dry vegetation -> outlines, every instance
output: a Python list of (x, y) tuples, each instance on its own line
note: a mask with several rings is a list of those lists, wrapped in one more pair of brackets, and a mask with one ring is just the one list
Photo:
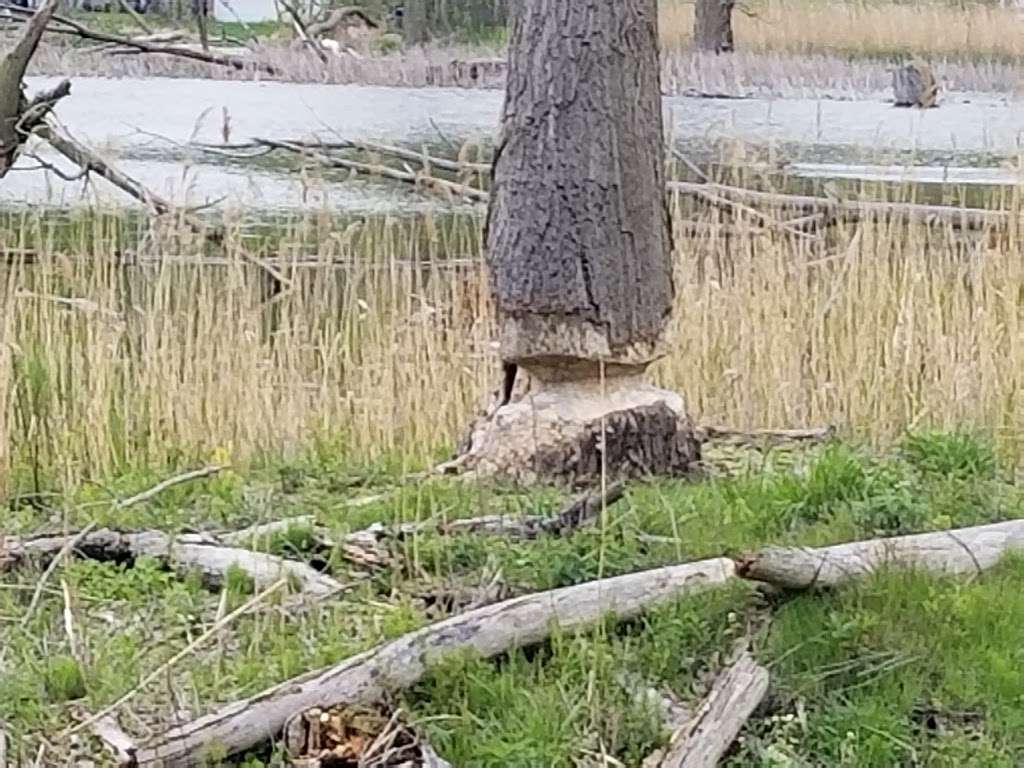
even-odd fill
[[(451, 446), (496, 379), (493, 327), (481, 261), (481, 219), (474, 213), (401, 218), (375, 217), (341, 229), (329, 217), (306, 216), (271, 236), (232, 234), (224, 264), (119, 266), (116, 254), (132, 247), (138, 235), (122, 218), (89, 214), (61, 224), (26, 214), (1, 231), (4, 247), (30, 249), (34, 257), (0, 269), (0, 485), (30, 489), (40, 471), (63, 483), (129, 469), (204, 459), (217, 449), (239, 460), (287, 454), (320, 439), (331, 440), (353, 460), (387, 457), (421, 464)], [(1024, 280), (1017, 235), (963, 237), (954, 231), (883, 220), (841, 225), (826, 240), (810, 241), (764, 230), (741, 218), (699, 239), (678, 240), (678, 297), (673, 351), (656, 369), (657, 378), (686, 395), (701, 421), (742, 426), (837, 424), (845, 433), (883, 442), (911, 426), (984, 427), (1015, 457), (1022, 456), (1024, 344), (1021, 286)], [(283, 262), (292, 285), (267, 305), (266, 277), (245, 258), (270, 253)]]
[[(867, 56), (920, 56), (929, 58), (1014, 59), (1019, 55), (1020, 10), (972, 2), (960, 4), (930, 3), (819, 2), (815, 0), (756, 0), (735, 13), (734, 21), (738, 50), (796, 54), (821, 53)], [(661, 21), (663, 45), (669, 50), (689, 48), (693, 25), (693, 3), (663, 0)]]

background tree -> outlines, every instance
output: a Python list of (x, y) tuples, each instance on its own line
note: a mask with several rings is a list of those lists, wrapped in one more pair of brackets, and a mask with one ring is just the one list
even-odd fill
[(694, 31), (694, 41), (698, 50), (721, 53), (734, 51), (734, 42), (732, 26), (732, 14), (735, 4), (735, 0), (696, 0)]
[(569, 0), (523, 0), (512, 5), (509, 72), (488, 220), (488, 261), (500, 325), (501, 356), (510, 368), (526, 374), (530, 390), (513, 398), (473, 432), (466, 462), (477, 470), (527, 480), (564, 478), (583, 483), (606, 469), (614, 475), (684, 472), (699, 452), (680, 398), (641, 381), (647, 366), (664, 352), (664, 338), (674, 299), (670, 221), (665, 197), (664, 154), (656, 0), (633, 0), (592, 4)]

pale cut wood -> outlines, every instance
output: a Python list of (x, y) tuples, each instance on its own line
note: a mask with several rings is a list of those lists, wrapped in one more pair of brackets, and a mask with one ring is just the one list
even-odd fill
[(660, 768), (713, 768), (717, 766), (767, 692), (769, 683), (769, 672), (755, 661), (749, 652), (744, 652), (739, 659), (720, 675), (693, 718), (676, 733), (665, 756), (660, 764)]
[[(108, 715), (98, 718), (90, 727), (92, 731), (108, 748), (119, 766), (131, 766), (135, 764), (135, 753), (137, 748), (132, 738), (126, 734), (112, 715)], [(4, 764), (0, 763), (0, 768)]]
[(931, 572), (945, 574), (963, 574), (980, 573), (997, 565), (1007, 552), (1024, 550), (1024, 519), (958, 529), (847, 543), (819, 548), (769, 548), (739, 559), (737, 566), (739, 576), (789, 589), (827, 588), (839, 586), (887, 567), (917, 568)]
[[(230, 568), (237, 568), (253, 579), (257, 589), (264, 589), (285, 575), (294, 579), (304, 592), (323, 598), (344, 588), (339, 582), (303, 563), (264, 553), (224, 546), (200, 535), (186, 534), (175, 536), (159, 531), (147, 531), (126, 533), (107, 529), (101, 529), (87, 534), (74, 544), (74, 550), (94, 559), (132, 559), (147, 556), (160, 560), (179, 571), (199, 569), (209, 585), (222, 585)], [(0, 538), (0, 573), (28, 560), (46, 561), (59, 554), (77, 534), (26, 538)]]
[(379, 701), (390, 692), (405, 689), (422, 679), (430, 665), (453, 653), (470, 651), (486, 658), (546, 640), (556, 625), (563, 631), (581, 630), (613, 612), (621, 619), (631, 618), (651, 606), (723, 584), (735, 577), (733, 561), (721, 558), (656, 569), (516, 598), (461, 614), (414, 632), (330, 667), (295, 678), (169, 731), (139, 749), (137, 756), (140, 765), (179, 768), (202, 765), (204, 752), (213, 747), (230, 757), (275, 737), (294, 712), (337, 704), (371, 704)]

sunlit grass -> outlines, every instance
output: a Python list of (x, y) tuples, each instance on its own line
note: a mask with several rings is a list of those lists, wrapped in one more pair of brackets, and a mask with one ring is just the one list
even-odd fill
[[(461, 766), (571, 766), (601, 752), (632, 767), (665, 739), (654, 712), (637, 695), (637, 680), (694, 706), (735, 641), (771, 612), (772, 626), (755, 637), (755, 653), (773, 670), (772, 694), (745, 731), (730, 765), (894, 765), (915, 754), (921, 765), (1014, 766), (1022, 752), (1019, 694), (1020, 563), (1012, 559), (992, 573), (969, 581), (890, 573), (826, 594), (786, 596), (767, 603), (742, 583), (661, 607), (621, 626), (610, 621), (575, 637), (556, 632), (550, 642), (491, 661), (459, 656), (433, 669), (422, 683), (396, 697), (446, 758)], [(369, 578), (355, 579), (351, 564), (334, 552), (325, 554), (326, 565), (339, 580), (357, 585), (344, 595), (316, 605), (282, 592), (226, 629), (121, 708), (118, 721), (138, 738), (282, 680), (342, 659), (448, 614), (444, 604), (423, 599), (482, 584), (496, 574), (514, 594), (703, 557), (740, 554), (768, 543), (815, 545), (850, 539), (980, 523), (1024, 515), (1024, 499), (1007, 464), (993, 460), (990, 442), (962, 433), (915, 432), (887, 453), (848, 444), (766, 454), (717, 448), (711, 459), (753, 459), (752, 469), (701, 483), (657, 481), (633, 484), (601, 528), (527, 542), (473, 535), (447, 536), (428, 531), (392, 544), (393, 564)], [(0, 595), (0, 710), (14, 755), (36, 756), (42, 737), (60, 754), (105, 760), (98, 743), (65, 741), (58, 735), (78, 709), (98, 711), (248, 598), (246, 584), (229, 582), (223, 595), (206, 590), (197, 575), (180, 578), (143, 559), (130, 566), (71, 559), (45, 584), (34, 612), (28, 609), (40, 572), (30, 567), (5, 574)], [(490, 515), (551, 513), (563, 502), (550, 491), (524, 493), (442, 479), (390, 490), (388, 473), (364, 477), (371, 487), (352, 487), (357, 469), (315, 450), (262, 472), (201, 480), (128, 510), (96, 505), (103, 491), (90, 487), (68, 502), (68, 527), (90, 520), (120, 528), (213, 531), (306, 514), (336, 534), (374, 523)], [(255, 545), (300, 560), (312, 554), (300, 529)], [(147, 485), (145, 476), (123, 477), (106, 491), (122, 493)], [(30, 518), (11, 523), (15, 530), (34, 530), (39, 522)], [(376, 502), (352, 507), (349, 501), (379, 495)], [(269, 764), (263, 752), (248, 765)]]
[[(141, 468), (150, 470), (211, 460), (216, 453), (240, 463), (290, 455), (316, 441), (350, 460), (421, 466), (449, 451), (498, 378), (494, 326), (482, 256), (482, 219), (479, 215), (371, 216), (350, 224), (312, 213), (255, 236), (230, 223), (225, 256), (212, 265), (194, 262), (199, 243), (172, 227), (159, 242), (164, 261), (122, 266), (116, 255), (136, 249), (141, 225), (114, 215), (81, 213), (65, 224), (29, 212), (9, 217), (0, 239), (13, 253), (0, 276), (0, 486), (20, 493), (49, 491)], [(701, 213), (713, 230), (701, 238), (676, 237), (677, 299), (669, 354), (651, 370), (659, 382), (683, 393), (698, 421), (755, 427), (834, 424), (844, 433), (884, 444), (911, 427), (972, 428), (992, 436), (999, 451), (1019, 461), (1024, 420), (1020, 391), (1024, 367), (1024, 275), (1016, 232), (974, 236), (882, 218), (841, 225), (819, 242), (791, 238), (738, 214)], [(252, 258), (276, 258), (288, 281), (277, 294)], [(676, 219), (694, 215), (680, 200)]]

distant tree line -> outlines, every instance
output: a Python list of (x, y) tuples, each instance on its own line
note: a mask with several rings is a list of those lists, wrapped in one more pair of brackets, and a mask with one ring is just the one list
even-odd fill
[[(425, 42), (431, 39), (494, 34), (505, 27), (509, 4), (515, 0), (357, 0), (353, 4), (359, 5), (381, 18), (391, 18), (409, 40), (416, 42)], [(343, 4), (340, 0), (334, 2)]]

